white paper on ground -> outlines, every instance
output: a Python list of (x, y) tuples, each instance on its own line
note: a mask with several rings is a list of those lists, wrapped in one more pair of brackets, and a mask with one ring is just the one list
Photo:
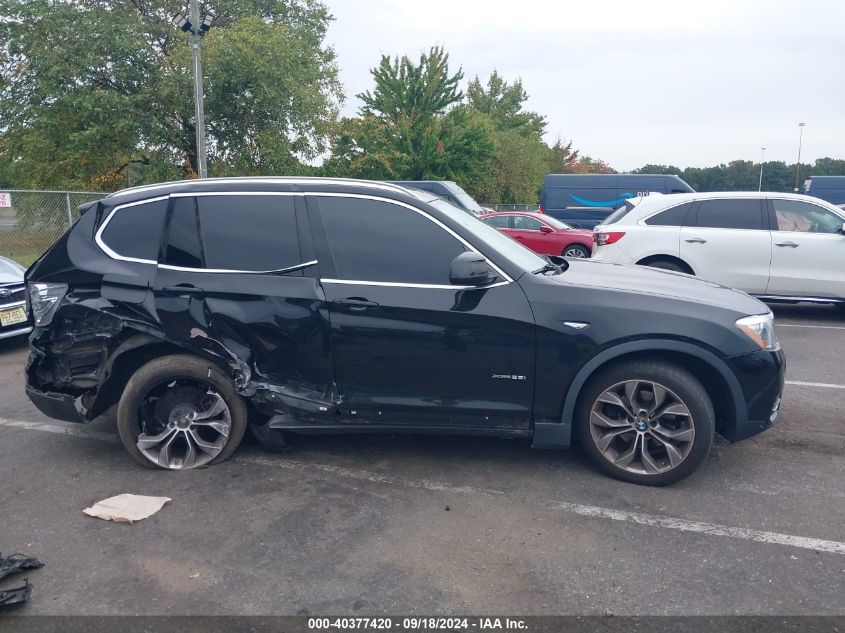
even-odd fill
[(164, 504), (172, 500), (167, 497), (157, 497), (128, 494), (121, 494), (101, 501), (82, 511), (90, 516), (112, 521), (132, 523), (147, 518), (160, 510)]

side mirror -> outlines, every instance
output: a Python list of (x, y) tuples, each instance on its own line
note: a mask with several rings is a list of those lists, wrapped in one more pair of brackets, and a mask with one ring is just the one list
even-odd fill
[(450, 273), (450, 283), (454, 285), (475, 286), (480, 286), (488, 284), (493, 280), (493, 276), (484, 256), (478, 253), (466, 251), (458, 255), (452, 262)]
[(545, 225), (542, 225), (539, 230), (543, 233), (546, 234), (555, 232), (553, 230), (553, 229)]

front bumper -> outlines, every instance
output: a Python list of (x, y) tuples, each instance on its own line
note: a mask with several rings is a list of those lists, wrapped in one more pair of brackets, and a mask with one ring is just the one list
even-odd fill
[(70, 395), (65, 394), (41, 391), (27, 385), (26, 388), (26, 393), (31, 402), (43, 413), (51, 418), (60, 420), (81, 423), (86, 421), (76, 406), (76, 398)]
[(0, 339), (13, 338), (11, 337), (22, 336), (28, 334), (32, 331), (33, 327), (31, 324), (22, 327), (18, 326), (14, 326), (0, 329)]
[(782, 350), (774, 351), (758, 351), (726, 359), (728, 365), (738, 381), (743, 402), (737, 408), (736, 420), (726, 425), (721, 434), (731, 442), (739, 441), (765, 431), (775, 424), (778, 418), (785, 380), (786, 359)]

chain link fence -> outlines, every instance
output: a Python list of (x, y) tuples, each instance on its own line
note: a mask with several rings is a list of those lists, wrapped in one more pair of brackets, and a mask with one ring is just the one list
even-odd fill
[(27, 267), (33, 262), (59, 237), (63, 234), (78, 217), (78, 208), (81, 204), (102, 198), (106, 193), (69, 191), (6, 190), (0, 190), (0, 255), (14, 260)]
[(482, 204), (481, 206), (497, 211), (510, 211), (531, 212), (535, 212), (539, 211), (540, 205), (538, 204)]

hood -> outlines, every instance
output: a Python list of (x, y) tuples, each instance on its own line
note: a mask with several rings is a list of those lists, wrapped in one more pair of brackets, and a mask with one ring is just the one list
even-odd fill
[(734, 311), (743, 315), (764, 314), (771, 310), (763, 303), (741, 291), (726, 287), (691, 275), (641, 266), (584, 260), (569, 260), (569, 268), (560, 275), (550, 276), (546, 278), (562, 283), (651, 295), (716, 306)]
[(0, 257), (0, 285), (3, 285), (17, 283), (23, 283), (25, 270), (15, 262), (4, 257)]

